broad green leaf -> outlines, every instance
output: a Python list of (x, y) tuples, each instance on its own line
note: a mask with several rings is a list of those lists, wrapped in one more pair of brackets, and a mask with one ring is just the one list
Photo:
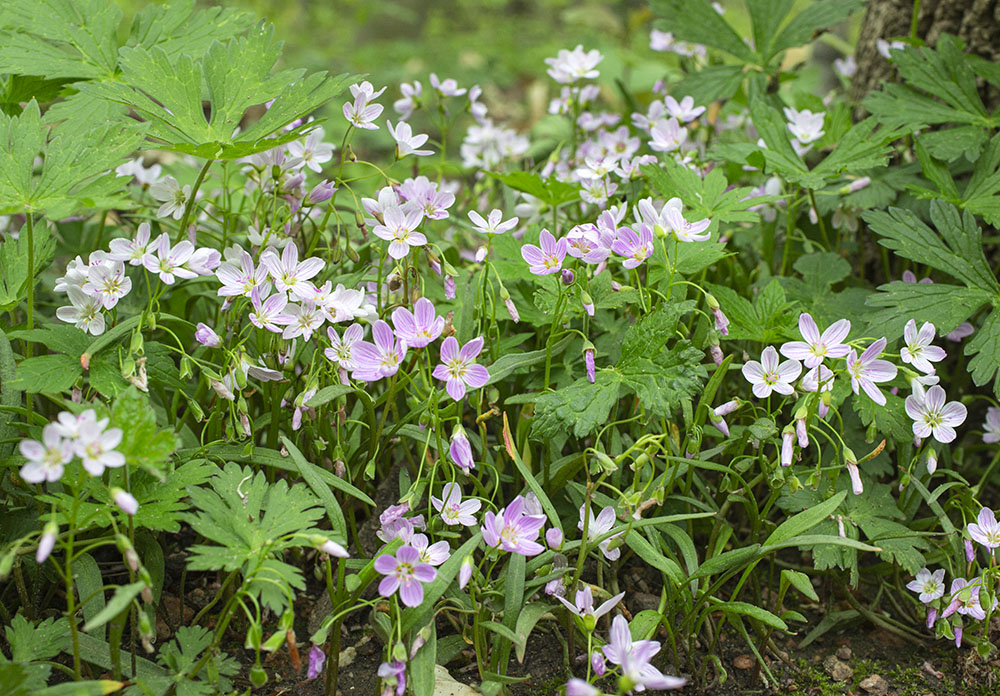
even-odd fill
[(426, 628), (429, 634), (426, 639), (424, 645), (420, 647), (416, 654), (409, 662), (409, 672), (414, 696), (434, 696), (435, 686), (435, 669), (437, 662), (437, 638), (435, 625), (432, 621)]
[(938, 330), (939, 335), (947, 333), (974, 314), (976, 310), (991, 299), (991, 294), (980, 289), (941, 283), (908, 283), (896, 282), (879, 286), (879, 292), (869, 295), (866, 304), (871, 307), (879, 308), (867, 317), (871, 327), (891, 340), (902, 335), (905, 324), (911, 319), (931, 322)]
[(684, 401), (692, 399), (698, 394), (707, 378), (707, 369), (700, 363), (705, 354), (686, 341), (679, 341), (668, 350), (651, 351), (652, 358), (633, 356), (620, 360), (616, 368), (621, 373), (621, 383), (635, 393), (643, 407), (658, 416), (667, 417)]
[(819, 601), (819, 597), (808, 576), (802, 572), (790, 569), (783, 569), (781, 572), (782, 583), (786, 582), (808, 598), (814, 601)]
[(523, 663), (529, 636), (537, 623), (545, 614), (552, 610), (552, 606), (539, 602), (529, 602), (522, 607), (518, 615), (514, 631), (517, 639), (514, 644), (516, 657), (519, 663)]
[[(496, 383), (521, 370), (545, 361), (547, 352), (545, 348), (533, 351), (521, 352), (511, 352), (501, 355), (494, 363), (489, 366), (489, 378), (487, 385)], [(562, 353), (570, 344), (574, 340), (574, 336), (566, 336), (552, 346), (551, 355), (554, 357)]]
[(25, 663), (52, 659), (70, 646), (70, 640), (68, 620), (62, 616), (58, 619), (48, 618), (33, 626), (21, 613), (14, 615), (11, 624), (4, 628), (7, 641), (11, 648), (11, 661), (18, 663)]
[[(771, 58), (790, 48), (806, 44), (815, 38), (818, 32), (830, 29), (844, 20), (852, 13), (863, 8), (864, 4), (863, 0), (815, 0), (807, 5), (801, 6), (802, 10), (775, 35), (769, 44), (756, 43), (765, 58), (765, 62), (769, 62)], [(776, 23), (767, 29), (776, 28), (780, 24)], [(751, 0), (751, 7), (756, 3)], [(754, 24), (756, 30), (756, 19)]]
[(717, 13), (708, 0), (652, 0), (650, 6), (653, 12), (659, 19), (656, 23), (658, 28), (673, 33), (676, 39), (702, 44), (723, 50), (746, 63), (753, 63), (757, 60), (755, 54), (726, 20)]
[(884, 406), (876, 404), (868, 396), (860, 395), (852, 399), (852, 404), (863, 425), (867, 427), (874, 424), (876, 431), (881, 435), (900, 443), (908, 442), (913, 439), (912, 421), (904, 411), (904, 399), (890, 393), (884, 393), (887, 402)]
[(83, 630), (89, 632), (102, 626), (128, 608), (132, 601), (146, 586), (144, 582), (139, 581), (134, 583), (117, 587), (112, 597), (107, 603), (102, 610), (89, 619), (84, 626)]
[(318, 390), (314, 396), (308, 400), (307, 405), (311, 407), (317, 407), (325, 404), (339, 397), (353, 392), (354, 388), (349, 385), (338, 384), (328, 386)]
[(994, 309), (966, 346), (965, 351), (966, 355), (973, 356), (969, 362), (968, 368), (976, 385), (988, 384), (990, 380), (994, 379), (994, 392), (1000, 397), (1000, 310)]
[[(74, 562), (74, 580), (77, 594), (80, 600), (82, 612), (85, 620), (89, 622), (103, 611), (106, 605), (106, 601), (103, 588), (103, 581), (101, 573), (96, 561), (89, 553), (83, 553)], [(95, 633), (95, 637), (103, 640), (106, 631), (102, 628)]]
[[(13, 310), (27, 296), (29, 275), (28, 252), (28, 235), (23, 229), (17, 240), (7, 236), (0, 246), (0, 312)], [(33, 230), (35, 277), (48, 266), (55, 249), (55, 239), (51, 237), (45, 226), (37, 224)]]
[(746, 566), (756, 558), (761, 548), (761, 544), (754, 544), (740, 548), (736, 548), (705, 560), (693, 574), (688, 577), (689, 582), (694, 580), (719, 574)]
[(298, 469), (302, 477), (320, 500), (327, 512), (328, 517), (334, 530), (341, 539), (347, 539), (347, 525), (340, 506), (327, 485), (317, 471), (319, 467), (305, 459), (300, 450), (286, 437), (282, 436), (281, 439), (283, 444), (288, 451), (291, 459)]
[(827, 291), (830, 286), (843, 280), (851, 274), (851, 266), (843, 257), (831, 252), (817, 252), (801, 256), (793, 263), (793, 268), (801, 274), (806, 285), (818, 294)]
[(755, 605), (743, 602), (735, 601), (729, 601), (714, 605), (727, 614), (742, 614), (779, 630), (788, 630), (787, 624), (781, 619), (769, 611)]
[(644, 537), (635, 530), (630, 530), (625, 537), (625, 543), (643, 561), (661, 572), (667, 577), (678, 587), (684, 583), (684, 575), (676, 562), (666, 557), (658, 550)]
[(784, 542), (793, 539), (811, 529), (831, 514), (846, 498), (846, 492), (842, 491), (832, 497), (797, 514), (785, 520), (770, 534), (765, 542), (765, 546)]
[(622, 376), (610, 369), (597, 370), (595, 382), (591, 384), (586, 377), (582, 377), (567, 387), (540, 395), (535, 401), (535, 417), (532, 426), (532, 434), (538, 437), (547, 438), (552, 437), (561, 432), (571, 432), (577, 437), (583, 437), (592, 433), (600, 426), (607, 423), (610, 412), (618, 399)]
[(118, 396), (114, 403), (111, 421), (112, 425), (123, 430), (123, 439), (117, 449), (125, 456), (128, 463), (134, 466), (139, 466), (152, 473), (161, 476), (165, 463), (178, 446), (178, 437), (170, 430), (157, 428), (156, 415), (147, 397), (134, 386), (130, 386)]
[(557, 206), (580, 198), (578, 188), (552, 177), (544, 178), (535, 173), (519, 171), (502, 174), (490, 174), (511, 188), (528, 194), (537, 198), (550, 206)]
[(17, 389), (30, 393), (60, 393), (69, 389), (80, 376), (82, 372), (79, 358), (61, 354), (53, 354), (34, 357), (23, 360), (17, 365), (17, 376), (13, 386)]

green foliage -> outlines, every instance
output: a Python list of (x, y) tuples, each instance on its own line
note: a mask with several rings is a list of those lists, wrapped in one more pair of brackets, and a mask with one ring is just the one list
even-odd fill
[(68, 620), (64, 618), (55, 619), (50, 618), (33, 625), (20, 614), (16, 614), (9, 626), (5, 627), (5, 635), (11, 650), (10, 660), (15, 663), (27, 663), (48, 660), (58, 655), (69, 646)]
[(44, 227), (34, 230), (33, 238), (35, 273), (31, 274), (28, 262), (28, 235), (25, 233), (15, 240), (8, 238), (0, 244), (0, 312), (13, 310), (27, 295), (27, 287), (30, 275), (37, 276), (39, 271), (47, 266), (53, 256), (55, 248), (55, 241)]
[(731, 321), (729, 332), (729, 339), (744, 339), (767, 343), (782, 341), (794, 329), (798, 316), (793, 310), (793, 304), (787, 300), (785, 291), (778, 279), (772, 279), (757, 295), (752, 303), (728, 287), (711, 284), (710, 289)]
[(196, 626), (180, 626), (175, 637), (159, 651), (158, 660), (174, 677), (178, 696), (208, 696), (214, 693), (226, 692), (233, 687), (229, 678), (239, 672), (239, 664), (236, 660), (216, 651), (211, 652), (208, 659), (211, 666), (206, 675), (194, 678), (190, 676), (192, 669), (212, 643), (212, 635), (209, 630)]
[(131, 465), (140, 467), (156, 475), (162, 476), (162, 472), (168, 458), (178, 446), (177, 436), (171, 431), (157, 428), (156, 416), (147, 398), (136, 387), (132, 386), (120, 394), (114, 403), (111, 416), (112, 426), (123, 429), (123, 439), (117, 450), (126, 456), (126, 461)]
[[(131, 46), (120, 50), (121, 76), (117, 82), (95, 82), (79, 85), (83, 94), (111, 101), (137, 112), (149, 125), (148, 136), (157, 148), (174, 150), (208, 159), (237, 159), (295, 140), (312, 129), (313, 125), (303, 125), (283, 131), (292, 122), (305, 117), (338, 94), (351, 79), (347, 74), (331, 79), (323, 73), (307, 75), (301, 69), (271, 72), (281, 53), (282, 44), (273, 38), (273, 28), (262, 24), (247, 32), (246, 36), (212, 44), (202, 59), (183, 53), (174, 58), (161, 47)], [(241, 125), (248, 108), (274, 100), (259, 120), (248, 126)], [(203, 89), (208, 91), (208, 108), (202, 104)]]

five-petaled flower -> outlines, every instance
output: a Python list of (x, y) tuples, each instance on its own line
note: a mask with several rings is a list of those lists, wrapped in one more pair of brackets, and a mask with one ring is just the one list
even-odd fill
[(994, 512), (989, 508), (983, 507), (977, 517), (977, 522), (968, 524), (967, 530), (971, 538), (978, 543), (991, 550), (1000, 547), (1000, 523), (997, 522)]
[(430, 500), (435, 509), (439, 511), (443, 522), (448, 525), (474, 526), (477, 522), (474, 516), (479, 510), (482, 504), (478, 499), (472, 498), (463, 501), (461, 487), (456, 483), (448, 483), (443, 486), (441, 499), (431, 496)]
[(843, 343), (850, 331), (851, 325), (850, 321), (846, 319), (841, 319), (835, 322), (820, 334), (818, 327), (811, 315), (807, 313), (801, 313), (799, 319), (799, 329), (804, 341), (785, 342), (779, 350), (785, 357), (802, 361), (806, 368), (814, 368), (821, 364), (825, 358), (844, 358), (850, 351), (850, 346)]
[(482, 350), (484, 341), (480, 336), (472, 340), (459, 349), (458, 341), (454, 336), (450, 336), (443, 341), (441, 348), (441, 362), (433, 371), (433, 377), (446, 382), (446, 389), (449, 395), (456, 401), (460, 401), (465, 395), (467, 387), (478, 388), (484, 387), (489, 379), (489, 374), (486, 368), (475, 363), (475, 359)]
[(400, 599), (405, 606), (416, 607), (422, 603), (424, 596), (423, 583), (431, 582), (436, 578), (437, 572), (432, 566), (420, 560), (420, 552), (412, 546), (404, 545), (398, 549), (395, 556), (384, 554), (377, 557), (374, 564), (375, 570), (385, 576), (379, 584), (378, 591), (384, 597), (391, 597), (398, 589)]
[(521, 249), (522, 258), (528, 263), (530, 272), (536, 275), (546, 275), (559, 272), (568, 249), (568, 241), (564, 238), (556, 241), (554, 237), (546, 228), (540, 232), (539, 245), (525, 244)]
[(904, 363), (911, 364), (917, 369), (931, 375), (935, 372), (935, 367), (930, 363), (942, 361), (947, 355), (944, 349), (931, 344), (936, 334), (936, 329), (932, 323), (926, 322), (917, 330), (915, 320), (910, 319), (904, 327), (904, 340), (906, 345), (900, 350), (900, 358)]
[(946, 402), (946, 394), (943, 388), (936, 385), (931, 387), (924, 393), (918, 389), (905, 400), (905, 411), (914, 421), (912, 429), (915, 436), (921, 438), (932, 436), (939, 442), (947, 444), (956, 438), (955, 427), (964, 422), (967, 415), (967, 409), (963, 404), (956, 402)]
[(919, 593), (919, 599), (922, 603), (927, 604), (940, 597), (944, 594), (944, 583), (945, 569), (938, 569), (932, 574), (930, 570), (925, 567), (918, 572), (914, 580), (906, 585), (907, 589)]
[(751, 360), (744, 364), (742, 368), (742, 374), (752, 386), (753, 393), (759, 398), (767, 398), (773, 391), (783, 395), (791, 395), (794, 391), (792, 384), (802, 371), (802, 365), (796, 360), (787, 360), (779, 363), (779, 354), (772, 346), (767, 346), (762, 353), (760, 362)]
[(488, 546), (527, 556), (534, 556), (544, 551), (544, 547), (536, 541), (546, 518), (542, 515), (527, 514), (525, 508), (525, 499), (521, 496), (516, 496), (509, 505), (495, 513), (487, 511), (484, 516), (484, 522), (481, 528), (483, 538)]
[(887, 361), (878, 359), (886, 345), (886, 339), (883, 337), (873, 343), (858, 357), (855, 350), (851, 349), (847, 356), (847, 368), (854, 393), (859, 394), (862, 389), (875, 403), (884, 406), (887, 398), (875, 384), (890, 381), (896, 377), (898, 371), (895, 365)]

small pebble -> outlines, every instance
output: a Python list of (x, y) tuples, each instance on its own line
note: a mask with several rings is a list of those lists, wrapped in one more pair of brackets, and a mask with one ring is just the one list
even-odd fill
[(733, 660), (733, 665), (736, 669), (743, 670), (748, 670), (752, 668), (754, 664), (754, 660), (748, 655), (740, 655)]
[(841, 682), (849, 680), (853, 675), (853, 669), (834, 655), (830, 655), (823, 661), (823, 667), (827, 674), (836, 682)]
[(847, 660), (851, 659), (852, 655), (852, 650), (848, 647), (844, 646), (839, 648), (836, 653), (836, 657), (841, 660)]

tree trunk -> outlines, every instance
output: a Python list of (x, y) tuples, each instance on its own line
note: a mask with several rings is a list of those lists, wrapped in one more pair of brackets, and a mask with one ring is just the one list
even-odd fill
[[(967, 51), (991, 61), (1000, 60), (1000, 0), (919, 0), (919, 13), (917, 23), (917, 36), (932, 47), (942, 33), (956, 34), (966, 42)], [(869, 0), (856, 50), (857, 72), (852, 81), (852, 97), (858, 103), (871, 91), (877, 89), (883, 81), (895, 79), (896, 70), (877, 50), (876, 43), (879, 39), (890, 40), (909, 36), (914, 8), (914, 0)], [(992, 88), (982, 95), (989, 109), (1000, 105), (1000, 94)]]

